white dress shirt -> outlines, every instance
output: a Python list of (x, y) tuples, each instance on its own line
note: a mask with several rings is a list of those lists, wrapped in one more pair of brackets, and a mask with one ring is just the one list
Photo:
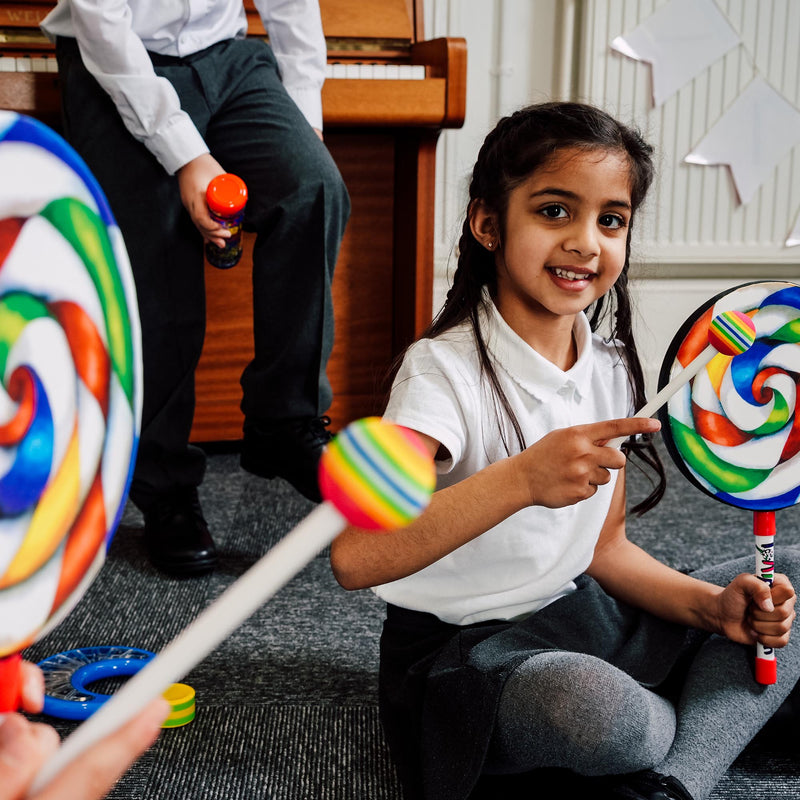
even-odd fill
[[(246, 37), (247, 23), (243, 3), (228, 0), (59, 0), (56, 7), (42, 22), (42, 30), (50, 37), (67, 36), (76, 38), (85, 65), (113, 100), (127, 128), (136, 139), (142, 141), (171, 175), (198, 155), (208, 152), (208, 148), (187, 114), (181, 110), (178, 96), (169, 82), (155, 74), (146, 51), (171, 56), (188, 56), (222, 40)], [(313, 128), (322, 129), (321, 87), (324, 81), (326, 61), (326, 45), (322, 29), (318, 0), (254, 0), (279, 65), (284, 86)]]

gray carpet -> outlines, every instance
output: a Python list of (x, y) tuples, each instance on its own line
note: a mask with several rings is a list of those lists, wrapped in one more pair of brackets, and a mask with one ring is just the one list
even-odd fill
[[(377, 645), (382, 619), (382, 604), (368, 591), (348, 593), (336, 586), (324, 552), (183, 680), (197, 691), (197, 719), (183, 728), (164, 731), (155, 746), (131, 769), (109, 796), (116, 799), (199, 800), (269, 798), (273, 800), (398, 800), (400, 795), (377, 719)], [(141, 516), (129, 506), (102, 571), (80, 603), (61, 625), (25, 653), (31, 661), (72, 648), (119, 644), (158, 651), (314, 507), (282, 480), (263, 481), (241, 472), (235, 454), (212, 454), (200, 498), (222, 555), (221, 569), (209, 577), (178, 581), (160, 576), (142, 557)], [(751, 553), (751, 514), (712, 501), (693, 488), (668, 464), (671, 474), (667, 497), (654, 511), (630, 523), (630, 536), (658, 557), (681, 569)], [(777, 800), (800, 797), (800, 725), (784, 706), (782, 715), (739, 758), (714, 792), (713, 800), (748, 800), (765, 794)], [(778, 546), (800, 544), (799, 508), (778, 512)], [(629, 494), (634, 502), (645, 491), (641, 476), (631, 469)], [(76, 723), (50, 720), (65, 735)]]

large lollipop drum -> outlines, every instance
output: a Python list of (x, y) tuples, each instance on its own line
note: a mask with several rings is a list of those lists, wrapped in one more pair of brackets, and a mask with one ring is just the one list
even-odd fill
[(122, 513), (133, 470), (141, 415), (141, 347), (135, 291), (123, 239), (101, 189), (81, 159), (56, 133), (35, 120), (0, 110), (0, 435), (0, 710), (16, 707), (19, 653), (56, 624), (75, 605), (99, 569)]
[[(680, 470), (694, 486), (723, 503), (753, 511), (756, 557), (756, 574), (771, 585), (774, 572), (775, 511), (800, 503), (800, 416), (797, 411), (797, 399), (800, 382), (800, 286), (790, 282), (768, 281), (747, 283), (716, 296), (694, 313), (676, 334), (666, 354), (658, 384), (663, 387), (707, 346), (710, 322), (723, 312), (738, 311), (750, 317), (755, 327), (755, 340), (750, 347), (736, 356), (717, 354), (693, 379), (678, 391), (660, 413), (666, 447)], [(774, 684), (776, 673), (774, 652), (759, 645), (756, 657), (756, 681)]]

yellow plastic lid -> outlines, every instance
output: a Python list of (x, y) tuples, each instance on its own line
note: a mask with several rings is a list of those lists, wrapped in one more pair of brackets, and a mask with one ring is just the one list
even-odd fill
[(195, 689), (185, 684), (177, 683), (171, 685), (162, 695), (170, 703), (172, 711), (162, 724), (161, 728), (168, 728), (179, 727), (187, 724), (195, 718)]

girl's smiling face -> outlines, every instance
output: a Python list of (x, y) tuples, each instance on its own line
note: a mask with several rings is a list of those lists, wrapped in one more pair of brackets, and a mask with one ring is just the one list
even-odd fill
[(531, 343), (547, 330), (571, 331), (573, 318), (610, 290), (624, 268), (628, 233), (632, 214), (630, 162), (626, 153), (614, 150), (584, 150), (572, 148), (557, 152), (547, 164), (536, 170), (509, 194), (504, 223), (500, 224), (495, 214), (478, 204), (471, 216), (473, 235), (488, 249), (494, 249), (497, 272), (497, 296), (493, 299), (502, 316), (517, 333)]

